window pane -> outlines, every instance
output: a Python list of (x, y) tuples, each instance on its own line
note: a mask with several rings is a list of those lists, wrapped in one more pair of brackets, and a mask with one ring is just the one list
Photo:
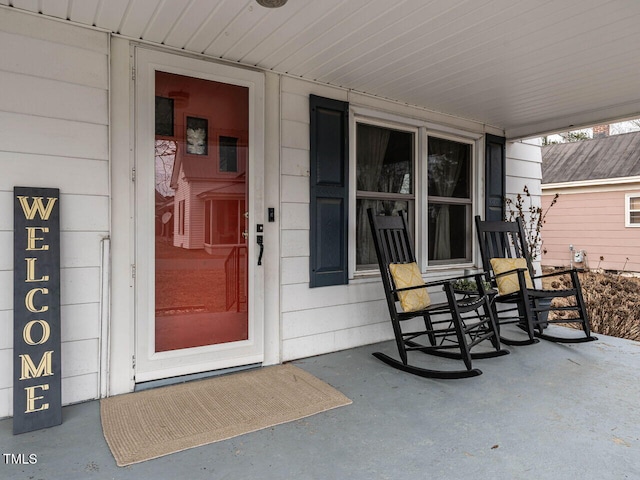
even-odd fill
[(232, 244), (238, 244), (240, 237), (240, 229), (239, 200), (212, 200), (211, 222), (214, 227), (211, 243), (215, 245)]
[(634, 225), (640, 225), (640, 212), (630, 212), (630, 223)]
[(205, 238), (204, 240), (205, 244), (212, 245), (212, 230), (211, 228), (212, 224), (211, 220), (212, 216), (212, 201), (205, 201), (205, 212), (204, 216), (205, 226)]
[(386, 201), (358, 199), (356, 203), (356, 263), (358, 268), (367, 266), (377, 268), (378, 264), (375, 250), (368, 220), (367, 211), (368, 208), (373, 208), (376, 215), (397, 215), (401, 211), (409, 212), (409, 202), (405, 201)]
[[(247, 245), (241, 234), (248, 226), (244, 214), (248, 179), (242, 175), (220, 175), (221, 171), (245, 171), (249, 132), (250, 88), (157, 71), (155, 75), (156, 112), (155, 125), (155, 202), (158, 234), (155, 239), (155, 268), (149, 271), (155, 282), (154, 352), (161, 352), (241, 341), (249, 339), (248, 305), (247, 301), (248, 267)], [(219, 138), (225, 131), (230, 133), (219, 144)]]
[(219, 167), (221, 172), (238, 172), (238, 138), (225, 136), (220, 136), (219, 141)]
[(429, 229), (429, 259), (434, 261), (458, 259), (463, 260), (468, 260), (468, 253), (469, 231), (468, 226), (470, 217), (469, 212), (470, 206), (464, 205), (430, 204), (429, 209), (428, 229)]
[(357, 189), (361, 191), (396, 193), (408, 194), (412, 193), (413, 136), (412, 133), (364, 124), (357, 124)]
[(444, 139), (430, 137), (428, 141), (428, 180), (429, 196), (463, 198), (470, 198), (470, 181), (471, 145)]
[(631, 197), (630, 200), (630, 209), (633, 210), (640, 210), (640, 197)]

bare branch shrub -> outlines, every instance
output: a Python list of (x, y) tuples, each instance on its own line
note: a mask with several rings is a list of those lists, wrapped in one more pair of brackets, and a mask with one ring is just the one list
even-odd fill
[(529, 255), (532, 260), (536, 260), (542, 252), (542, 240), (541, 231), (548, 213), (551, 208), (557, 203), (559, 195), (556, 193), (548, 208), (544, 211), (539, 205), (534, 205), (532, 196), (529, 191), (528, 187), (525, 185), (523, 190), (524, 194), (517, 193), (515, 200), (508, 198), (505, 199), (505, 204), (507, 208), (507, 221), (515, 221), (516, 218), (521, 218), (525, 229), (526, 239)]

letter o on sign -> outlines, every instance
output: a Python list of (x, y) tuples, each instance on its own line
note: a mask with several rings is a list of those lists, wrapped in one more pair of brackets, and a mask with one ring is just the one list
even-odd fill
[[(33, 320), (26, 324), (23, 330), (23, 338), (25, 342), (29, 345), (40, 345), (45, 343), (49, 339), (50, 335), (50, 326), (46, 321), (42, 320)], [(35, 324), (41, 324), (42, 332), (40, 340), (34, 342), (32, 335), (32, 329)]]

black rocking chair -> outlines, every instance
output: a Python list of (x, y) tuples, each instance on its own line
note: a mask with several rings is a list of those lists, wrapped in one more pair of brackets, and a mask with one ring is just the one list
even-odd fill
[[(525, 233), (522, 221), (519, 217), (515, 222), (497, 221), (482, 221), (480, 216), (475, 216), (476, 225), (484, 268), (489, 274), (489, 279), (494, 287), (503, 278), (509, 278), (515, 291), (493, 294), (492, 303), (495, 317), (499, 328), (506, 324), (515, 324), (526, 333), (528, 338), (524, 340), (508, 339), (501, 335), (501, 341), (508, 345), (526, 345), (538, 342), (538, 338), (561, 343), (579, 343), (597, 340), (591, 333), (589, 320), (582, 292), (577, 270), (573, 269), (535, 276), (532, 263), (527, 246)], [(547, 326), (556, 323), (578, 323), (584, 335), (560, 336), (543, 333)], [(550, 277), (557, 277), (567, 274), (571, 282), (570, 288), (559, 290), (546, 290), (535, 287), (535, 281)], [(517, 268), (499, 272), (492, 266), (491, 259), (516, 259), (519, 263)], [(564, 318), (550, 320), (547, 315), (552, 311), (576, 312)], [(553, 300), (557, 298), (569, 298), (569, 305), (554, 305)]]
[[(482, 275), (475, 276), (479, 291), (473, 295), (456, 297), (452, 284), (455, 279), (442, 280), (403, 288), (396, 287), (390, 266), (399, 264), (410, 265), (415, 259), (404, 213), (392, 216), (375, 216), (372, 209), (367, 209), (368, 216), (398, 350), (401, 361), (380, 352), (373, 353), (375, 357), (395, 368), (409, 373), (428, 378), (451, 379), (473, 377), (482, 373), (478, 368), (472, 368), (472, 359), (487, 358), (504, 355), (510, 353), (500, 347), (498, 331), (488, 297), (481, 282)], [(395, 306), (402, 292), (439, 286), (446, 294), (446, 302), (429, 304), (415, 311), (404, 311)], [(433, 370), (411, 365), (407, 357), (410, 351), (415, 351), (463, 361), (467, 370)], [(490, 348), (480, 352), (470, 352), (474, 347), (482, 342)], [(418, 317), (423, 317), (424, 327), (420, 325), (408, 321)]]

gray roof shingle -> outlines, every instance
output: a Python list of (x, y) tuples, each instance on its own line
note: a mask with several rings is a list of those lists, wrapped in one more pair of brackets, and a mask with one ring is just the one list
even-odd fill
[(626, 177), (633, 176), (640, 176), (640, 131), (600, 138), (569, 143), (549, 145), (542, 147), (542, 184)]

